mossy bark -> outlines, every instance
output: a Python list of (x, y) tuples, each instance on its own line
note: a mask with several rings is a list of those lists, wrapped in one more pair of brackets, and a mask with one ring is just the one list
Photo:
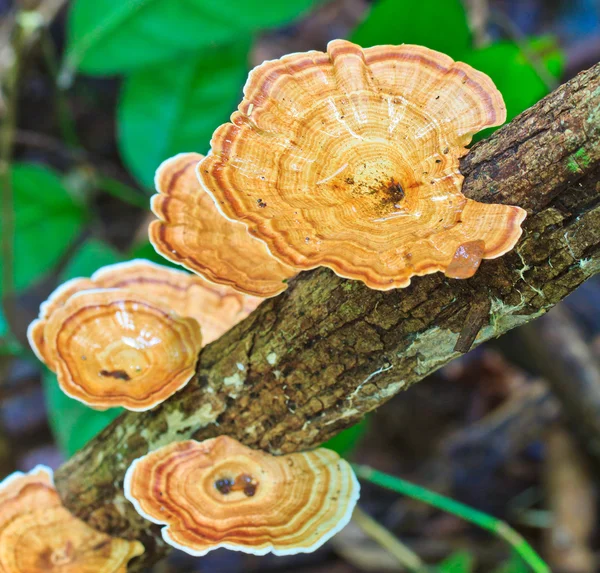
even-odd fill
[(362, 283), (343, 280), (324, 268), (301, 274), (283, 295), (265, 302), (246, 320), (200, 352), (196, 377), (181, 391), (151, 412), (124, 414), (59, 469), (56, 475), (57, 486), (68, 508), (95, 527), (115, 535), (142, 540), (146, 547), (145, 564), (158, 560), (166, 551), (157, 527), (141, 519), (122, 495), (123, 475), (133, 459), (174, 440), (201, 439), (226, 433), (253, 447), (280, 453), (312, 448), (356, 422), (369, 411), (456, 357), (454, 348), (472, 305), (487, 299), (489, 312), (475, 341), (476, 345), (539, 316), (600, 269), (600, 64), (566, 84), (485, 141), (478, 143), (461, 163), (465, 195), (481, 201), (521, 205), (529, 211), (523, 238), (515, 249), (498, 260), (484, 261), (474, 278), (463, 281), (446, 279), (441, 273), (415, 279), (408, 288), (386, 292), (370, 291)]

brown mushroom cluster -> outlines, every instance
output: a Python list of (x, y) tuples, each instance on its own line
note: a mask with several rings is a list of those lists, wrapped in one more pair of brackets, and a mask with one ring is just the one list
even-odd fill
[(359, 495), (359, 485), (349, 464), (332, 451), (322, 448), (307, 452), (278, 456), (251, 449), (226, 435), (200, 442), (190, 440), (168, 445), (135, 460), (128, 470), (125, 479), (125, 495), (134, 505), (139, 514), (155, 523), (167, 525), (161, 531), (166, 542), (192, 555), (201, 555), (220, 547), (261, 555), (271, 552), (277, 555), (287, 555), (314, 551), (348, 523)]
[(245, 317), (257, 306), (261, 299), (242, 294), (228, 287), (209, 283), (200, 277), (141, 260), (101, 267), (91, 278), (79, 278), (69, 281), (54, 291), (40, 309), (40, 316), (28, 328), (28, 337), (32, 348), (41, 360), (56, 373), (61, 389), (70, 396), (98, 409), (120, 406), (133, 410), (144, 410), (154, 407), (186, 384), (193, 374), (198, 352), (203, 343), (212, 341)]
[(38, 465), (28, 474), (17, 472), (6, 478), (0, 485), (0, 570), (4, 573), (25, 573), (44, 571), (56, 573), (70, 571), (80, 573), (126, 573), (128, 562), (145, 551), (140, 542), (114, 538), (95, 530), (69, 513), (63, 505), (53, 485), (52, 470)]
[[(482, 259), (496, 258), (515, 247), (526, 212), (519, 207), (479, 203), (463, 196), (459, 160), (475, 132), (505, 122), (506, 112), (502, 97), (488, 76), (441, 53), (417, 45), (361, 47), (342, 39), (329, 43), (327, 53), (314, 51), (294, 54), (263, 63), (250, 73), (239, 109), (212, 135), (210, 155), (183, 154), (165, 162), (158, 171), (153, 209), (160, 220), (152, 224), (150, 235), (157, 252), (210, 279), (256, 295), (271, 296), (283, 290), (282, 280), (308, 269), (324, 265), (343, 277), (360, 280), (372, 289), (385, 290), (408, 286), (411, 277), (441, 271), (451, 278), (468, 278), (475, 273)], [(190, 173), (195, 164), (201, 188)]]

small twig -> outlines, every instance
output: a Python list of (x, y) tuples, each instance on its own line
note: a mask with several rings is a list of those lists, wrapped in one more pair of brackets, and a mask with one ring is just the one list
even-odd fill
[(361, 509), (358, 505), (354, 510), (352, 519), (364, 532), (397, 559), (400, 564), (413, 573), (427, 573), (428, 569), (416, 553), (405, 545), (389, 531)]
[(455, 352), (467, 353), (471, 348), (479, 332), (484, 325), (489, 322), (489, 318), (491, 306), (491, 300), (486, 296), (476, 300), (472, 303), (457, 341), (454, 348)]
[(16, 323), (12, 299), (15, 288), (14, 277), (14, 239), (15, 227), (14, 204), (11, 169), (11, 164), (16, 123), (18, 100), (18, 87), (21, 70), (21, 59), (27, 33), (20, 19), (17, 14), (13, 31), (12, 41), (13, 61), (6, 75), (3, 90), (6, 94), (6, 106), (4, 112), (3, 125), (0, 135), (0, 181), (2, 196), (2, 279), (2, 306), (7, 322), (11, 326)]
[(565, 307), (561, 306), (541, 317), (531, 325), (526, 325), (518, 332), (517, 337), (520, 348), (532, 367), (537, 368), (546, 379), (552, 391), (561, 403), (564, 412), (575, 434), (598, 468), (600, 468), (600, 452), (598, 448), (600, 441), (600, 369), (593, 352)]
[(546, 441), (546, 449), (544, 478), (547, 497), (547, 504), (553, 516), (550, 527), (545, 531), (545, 554), (553, 568), (564, 573), (591, 573), (596, 570), (595, 556), (591, 546), (592, 536), (597, 520), (595, 485), (589, 466), (581, 450), (565, 428), (557, 425), (548, 434)]
[(369, 467), (352, 464), (358, 477), (385, 488), (418, 500), (459, 517), (493, 533), (508, 542), (530, 567), (536, 573), (550, 573), (549, 567), (522, 536), (510, 527), (507, 523), (452, 499), (396, 477), (380, 472)]
[(71, 113), (65, 92), (58, 87), (57, 79), (59, 71), (59, 65), (55, 46), (47, 28), (41, 33), (40, 44), (41, 48), (47, 68), (53, 81), (53, 92), (56, 108), (56, 113), (60, 129), (64, 140), (70, 148), (81, 148), (76, 129), (76, 123)]

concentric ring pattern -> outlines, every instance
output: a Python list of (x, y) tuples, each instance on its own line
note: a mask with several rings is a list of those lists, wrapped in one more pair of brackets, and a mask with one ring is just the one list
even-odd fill
[(198, 353), (201, 347), (200, 327), (195, 319), (178, 316), (156, 303), (124, 289), (99, 289), (83, 291), (72, 296), (49, 317), (45, 330), (45, 337), (53, 357), (59, 385), (66, 394), (97, 409), (119, 406), (138, 411), (150, 409), (163, 401), (185, 385), (193, 375)]
[(149, 228), (149, 238), (156, 251), (167, 259), (181, 265), (213, 282), (231, 287), (247, 294), (263, 297), (273, 296), (286, 289), (286, 280), (299, 272), (271, 257), (264, 243), (253, 238), (242, 224), (228, 220), (219, 213), (210, 196), (203, 191), (196, 176), (195, 168), (203, 156), (196, 153), (182, 153), (163, 162), (156, 172), (155, 183), (158, 194), (153, 196), (151, 204), (153, 212), (160, 220), (152, 222)]
[(248, 448), (226, 435), (202, 442), (184, 441), (163, 447), (135, 461), (126, 473), (125, 494), (140, 514), (155, 523), (166, 524), (162, 534), (166, 542), (193, 555), (201, 555), (220, 547), (261, 555), (270, 552), (279, 555), (313, 551), (343, 527), (349, 520), (359, 494), (359, 485), (350, 466), (334, 452), (321, 448), (310, 452), (276, 456)]
[[(481, 258), (492, 259), (509, 251), (520, 237), (525, 211), (517, 207), (479, 203), (463, 197), (459, 160), (475, 132), (505, 122), (506, 112), (502, 97), (488, 76), (439, 52), (415, 45), (362, 47), (337, 39), (329, 44), (327, 53), (314, 51), (295, 54), (261, 64), (250, 73), (238, 111), (213, 134), (211, 153), (198, 164), (200, 182), (226, 217), (244, 223), (254, 236), (264, 241), (275, 258), (300, 270), (323, 265), (331, 268), (340, 276), (361, 280), (372, 288), (383, 290), (407, 286), (412, 276), (447, 270), (462, 245), (483, 244)], [(478, 268), (472, 252), (468, 266)], [(465, 277), (465, 269), (459, 267), (456, 276)]]

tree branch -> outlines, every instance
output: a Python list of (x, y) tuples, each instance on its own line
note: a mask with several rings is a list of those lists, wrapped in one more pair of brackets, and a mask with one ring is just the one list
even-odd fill
[(58, 470), (56, 484), (68, 508), (95, 527), (123, 537), (141, 539), (146, 547), (145, 563), (156, 561), (166, 552), (158, 528), (140, 518), (122, 495), (123, 474), (133, 459), (169, 442), (191, 438), (203, 439), (226, 433), (253, 447), (281, 454), (316, 446), (458, 355), (454, 348), (472, 303), (486, 297), (490, 302), (489, 316), (475, 340), (476, 345), (537, 317), (600, 269), (600, 64), (573, 79), (472, 150), (462, 162), (465, 194), (473, 199), (520, 205), (529, 211), (523, 238), (514, 250), (498, 260), (484, 261), (474, 278), (464, 281), (446, 279), (441, 273), (415, 279), (409, 288), (387, 292), (371, 291), (361, 283), (343, 280), (324, 268), (301, 274), (281, 296), (264, 302), (248, 319), (200, 352), (196, 377), (181, 391), (151, 412), (124, 414)]

